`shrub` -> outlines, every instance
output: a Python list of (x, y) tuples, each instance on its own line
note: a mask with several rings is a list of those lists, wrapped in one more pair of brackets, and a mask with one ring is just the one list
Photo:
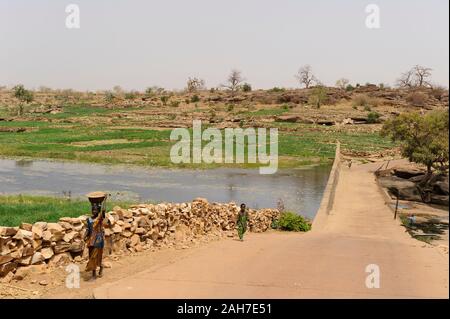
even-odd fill
[(180, 105), (180, 101), (172, 101), (170, 104), (171, 107), (179, 107)]
[(413, 105), (414, 106), (424, 106), (428, 99), (428, 97), (425, 93), (421, 92), (411, 92), (406, 98), (407, 102)]
[(269, 92), (275, 92), (273, 93), (281, 92), (285, 92), (285, 88), (273, 87), (275, 88), (270, 89)]
[(326, 88), (321, 86), (318, 86), (314, 88), (311, 94), (308, 99), (308, 104), (315, 106), (316, 108), (320, 108), (323, 103), (327, 102), (328, 98), (327, 97), (327, 93)]
[(280, 107), (284, 110), (286, 110), (290, 109), (290, 108), (288, 104), (284, 104)]
[(109, 103), (113, 101), (115, 97), (115, 95), (111, 92), (109, 91), (105, 93), (105, 97), (104, 98), (107, 103)]
[(376, 112), (369, 112), (368, 114), (367, 123), (373, 124), (374, 123), (379, 123), (380, 121), (380, 114)]
[(305, 232), (311, 230), (311, 223), (305, 218), (295, 213), (291, 212), (283, 212), (278, 220), (275, 225), (278, 229), (286, 231)]
[(196, 103), (200, 102), (200, 97), (198, 95), (194, 95), (193, 97), (192, 95), (191, 101), (192, 103)]
[(350, 92), (354, 90), (355, 88), (350, 84), (348, 84), (345, 89), (347, 92)]
[(13, 88), (13, 96), (22, 102), (29, 103), (33, 101), (34, 97), (32, 92), (26, 89), (25, 89), (23, 85), (18, 85)]
[(227, 111), (230, 112), (234, 110), (234, 105), (233, 104), (229, 104), (228, 106), (227, 104)]
[(126, 94), (125, 92), (124, 98), (128, 100), (131, 100), (136, 98), (136, 93), (134, 92), (127, 92)]
[(242, 86), (242, 91), (245, 92), (250, 92), (252, 91), (252, 87), (251, 84), (247, 83), (244, 83)]
[(160, 99), (164, 106), (166, 106), (168, 101), (169, 101), (170, 97), (168, 96), (164, 96), (166, 95), (162, 96), (161, 95)]

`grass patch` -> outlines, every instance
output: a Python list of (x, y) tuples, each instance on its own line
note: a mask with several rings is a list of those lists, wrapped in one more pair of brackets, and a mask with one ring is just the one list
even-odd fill
[[(39, 196), (17, 195), (0, 196), (0, 226), (19, 226), (22, 222), (33, 223), (40, 221), (51, 222), (57, 222), (62, 217), (78, 217), (82, 215), (90, 214), (90, 203), (86, 200), (71, 200), (62, 198), (58, 198)], [(107, 209), (110, 210), (115, 206), (127, 207), (132, 203), (124, 202), (113, 202), (109, 201), (107, 204)]]
[(287, 112), (289, 110), (287, 109), (280, 108), (278, 109), (262, 109), (252, 112), (247, 112), (243, 113), (243, 115), (250, 116), (254, 116), (258, 117), (265, 116), (275, 116), (280, 115)]

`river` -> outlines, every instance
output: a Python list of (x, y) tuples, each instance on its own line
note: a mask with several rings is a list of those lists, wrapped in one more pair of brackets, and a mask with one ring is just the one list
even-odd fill
[(109, 192), (115, 200), (130, 200), (138, 202), (186, 202), (198, 197), (206, 198), (211, 202), (245, 202), (250, 208), (268, 208), (277, 207), (277, 203), (281, 200), (286, 210), (293, 211), (313, 219), (319, 207), (331, 167), (327, 166), (313, 166), (296, 169), (280, 170), (275, 175), (260, 175), (258, 169), (239, 169), (225, 168), (201, 170), (183, 169), (148, 168), (123, 165), (105, 165), (38, 160), (22, 160), (0, 159), (0, 194), (24, 194), (61, 196), (70, 192), (72, 197), (81, 197), (89, 192), (99, 190)]

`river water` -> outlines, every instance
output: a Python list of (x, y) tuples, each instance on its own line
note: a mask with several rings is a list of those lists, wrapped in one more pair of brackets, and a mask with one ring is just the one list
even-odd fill
[(206, 198), (211, 202), (245, 202), (250, 208), (276, 208), (280, 198), (287, 210), (296, 212), (312, 219), (315, 215), (319, 206), (331, 168), (330, 166), (315, 166), (298, 169), (280, 170), (275, 175), (260, 175), (258, 169), (234, 169), (226, 168), (202, 170), (149, 168), (121, 165), (105, 165), (34, 160), (22, 160), (0, 159), (0, 194), (27, 194), (61, 196), (70, 192), (72, 197), (78, 197), (97, 190), (109, 192), (115, 200), (130, 200), (140, 202), (186, 202), (198, 197)]

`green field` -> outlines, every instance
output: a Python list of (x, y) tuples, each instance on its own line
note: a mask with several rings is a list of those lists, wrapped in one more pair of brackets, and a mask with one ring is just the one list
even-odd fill
[[(0, 155), (11, 157), (24, 157), (74, 160), (99, 163), (123, 163), (156, 166), (172, 166), (169, 156), (171, 147), (175, 142), (170, 141), (170, 130), (162, 130), (104, 127), (87, 127), (79, 125), (60, 125), (56, 127), (45, 123), (21, 122), (12, 122), (8, 123), (1, 123), (0, 126), (35, 127), (35, 130), (21, 133), (11, 132), (0, 132)], [(303, 125), (304, 130), (292, 132), (279, 131), (279, 145), (280, 167), (286, 167), (294, 166), (300, 163), (309, 163), (326, 162), (334, 157), (334, 144), (338, 139), (342, 144), (342, 148), (346, 150), (370, 152), (382, 150), (393, 146), (389, 140), (382, 138), (376, 133), (351, 133), (334, 131), (319, 127), (311, 131), (312, 126)], [(96, 145), (96, 141), (108, 141), (108, 143)], [(78, 143), (87, 143), (82, 146)]]
[[(80, 116), (92, 119), (100, 118), (104, 114), (113, 111), (102, 108), (82, 106), (74, 106), (66, 109), (63, 113), (45, 116), (49, 118), (59, 118), (58, 122), (51, 122), (37, 121), (32, 119), (25, 121), (0, 121), (0, 156), (9, 157), (22, 157), (73, 160), (86, 162), (114, 164), (123, 163), (150, 166), (170, 167), (175, 165), (171, 163), (169, 156), (171, 147), (175, 142), (170, 141), (170, 130), (147, 128), (143, 125), (139, 125), (133, 120), (122, 122), (129, 125), (105, 125), (95, 124), (95, 120), (85, 124), (75, 121), (66, 123), (64, 119), (80, 119)], [(378, 133), (362, 132), (350, 132), (332, 127), (328, 127), (309, 124), (283, 123), (274, 122), (272, 126), (279, 128), (279, 167), (292, 167), (317, 163), (329, 163), (334, 156), (334, 145), (338, 139), (342, 145), (342, 149), (357, 152), (375, 152), (394, 147), (392, 143), (387, 139), (380, 137)], [(182, 167), (195, 168), (211, 168), (225, 165), (221, 164), (183, 164)], [(280, 114), (283, 110), (268, 111), (264, 109), (253, 113), (257, 116)], [(28, 128), (25, 132), (7, 131), (15, 128)], [(252, 167), (252, 164), (245, 164), (240, 167)], [(133, 109), (125, 110), (132, 113)]]

